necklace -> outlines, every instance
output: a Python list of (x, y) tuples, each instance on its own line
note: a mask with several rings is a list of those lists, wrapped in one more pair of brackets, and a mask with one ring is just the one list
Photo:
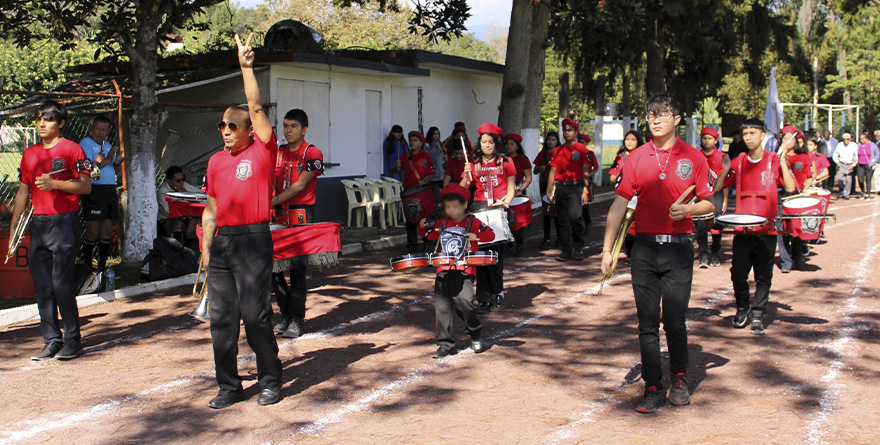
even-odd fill
[(655, 145), (652, 142), (652, 146), (654, 149), (656, 159), (661, 172), (660, 171), (659, 178), (661, 181), (666, 179), (666, 177), (665, 170), (668, 164), (671, 157), (671, 153), (669, 153), (669, 157), (668, 155), (666, 162), (661, 166), (660, 164), (658, 151)]

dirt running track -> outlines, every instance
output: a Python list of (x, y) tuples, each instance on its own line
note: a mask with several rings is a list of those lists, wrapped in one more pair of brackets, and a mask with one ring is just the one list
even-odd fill
[[(594, 243), (585, 262), (560, 264), (552, 259), (556, 251), (537, 252), (534, 227), (527, 256), (506, 262), (509, 308), (484, 317), (485, 333), (493, 347), (479, 356), (467, 351), (440, 361), (433, 360), (433, 306), (430, 297), (434, 274), (392, 275), (388, 270), (389, 252), (345, 257), (338, 268), (310, 278), (308, 336), (279, 342), (284, 370), (283, 402), (271, 407), (257, 407), (254, 363), (242, 335), (240, 364), (249, 400), (219, 413), (205, 404), (216, 393), (208, 328), (185, 315), (197, 304), (185, 289), (83, 309), (86, 355), (72, 362), (33, 363), (27, 358), (42, 346), (36, 322), (0, 330), (0, 404), (0, 443), (350, 443), (628, 443), (632, 442), (879, 443), (876, 376), (880, 367), (880, 301), (877, 297), (880, 278), (873, 267), (880, 262), (880, 199), (833, 203), (839, 221), (827, 228), (827, 242), (814, 247), (807, 272), (776, 273), (766, 335), (760, 338), (729, 326), (734, 311), (727, 255), (723, 267), (696, 271), (689, 319), (691, 357), (690, 376), (693, 405), (681, 408), (665, 407), (655, 416), (638, 415), (630, 407), (642, 391), (633, 302), (626, 265), (601, 296), (597, 296), (599, 246)], [(608, 204), (593, 209), (597, 242)], [(461, 345), (466, 344), (460, 322)]]

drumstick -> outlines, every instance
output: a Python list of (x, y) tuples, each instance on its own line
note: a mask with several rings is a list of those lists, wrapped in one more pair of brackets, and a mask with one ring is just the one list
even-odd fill
[[(466, 165), (469, 163), (467, 155), (467, 148), (465, 144), (464, 136), (460, 136), (460, 139), (462, 143), (462, 148), (464, 155)], [(468, 177), (469, 182), (473, 181), (472, 174), (471, 172), (467, 171), (466, 173)]]
[(695, 189), (695, 185), (691, 185), (686, 190), (675, 202), (672, 207), (680, 205), (684, 200), (690, 196), (691, 192)]

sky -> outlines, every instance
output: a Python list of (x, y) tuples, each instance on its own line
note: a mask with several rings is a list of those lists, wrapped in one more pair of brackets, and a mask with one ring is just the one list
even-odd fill
[[(511, 10), (512, 0), (470, 0), (471, 12), (472, 16), (466, 23), (469, 32), (473, 32), (478, 37), (482, 37), (483, 32), (488, 25), (497, 24), (505, 27), (509, 25)], [(252, 7), (263, 2), (262, 0), (233, 0), (234, 2), (246, 7)]]

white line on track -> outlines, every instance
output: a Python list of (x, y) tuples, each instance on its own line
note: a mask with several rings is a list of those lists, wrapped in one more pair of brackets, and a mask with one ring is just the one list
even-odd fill
[(836, 228), (842, 226), (852, 223), (862, 221), (866, 219), (871, 219), (880, 216), (880, 212), (874, 212), (874, 213), (860, 217), (848, 220), (844, 222), (838, 223), (831, 225), (826, 224), (825, 230)]
[(867, 292), (862, 286), (873, 272), (871, 266), (878, 251), (877, 229), (875, 224), (871, 224), (869, 229), (868, 238), (870, 248), (855, 267), (848, 269), (856, 272), (849, 277), (854, 286), (852, 292), (841, 307), (842, 316), (841, 327), (837, 332), (836, 339), (827, 346), (827, 352), (833, 357), (829, 362), (827, 371), (819, 380), (825, 387), (819, 402), (820, 408), (807, 426), (807, 431), (804, 439), (806, 443), (815, 444), (823, 444), (828, 442), (827, 436), (829, 432), (831, 421), (842, 394), (846, 389), (844, 384), (839, 382), (839, 378), (845, 372), (846, 360), (857, 353), (853, 339), (857, 329), (850, 315), (860, 309), (859, 300)]
[[(420, 381), (430, 377), (449, 366), (465, 360), (475, 354), (469, 351), (464, 351), (454, 356), (440, 360), (433, 364), (422, 366), (387, 384), (371, 391), (366, 395), (354, 401), (345, 404), (340, 408), (325, 415), (313, 422), (303, 426), (293, 433), (294, 438), (301, 435), (316, 435), (330, 425), (340, 422), (350, 414), (367, 411), (371, 408), (374, 402)], [(552, 314), (558, 313), (560, 309), (575, 303), (584, 296), (589, 294), (594, 295), (599, 291), (599, 285), (595, 285), (586, 290), (559, 301), (541, 312), (520, 321), (512, 327), (494, 334), (488, 340), (493, 343), (517, 334), (526, 326)], [(618, 275), (607, 281), (607, 286), (626, 279), (631, 276), (627, 273)]]

